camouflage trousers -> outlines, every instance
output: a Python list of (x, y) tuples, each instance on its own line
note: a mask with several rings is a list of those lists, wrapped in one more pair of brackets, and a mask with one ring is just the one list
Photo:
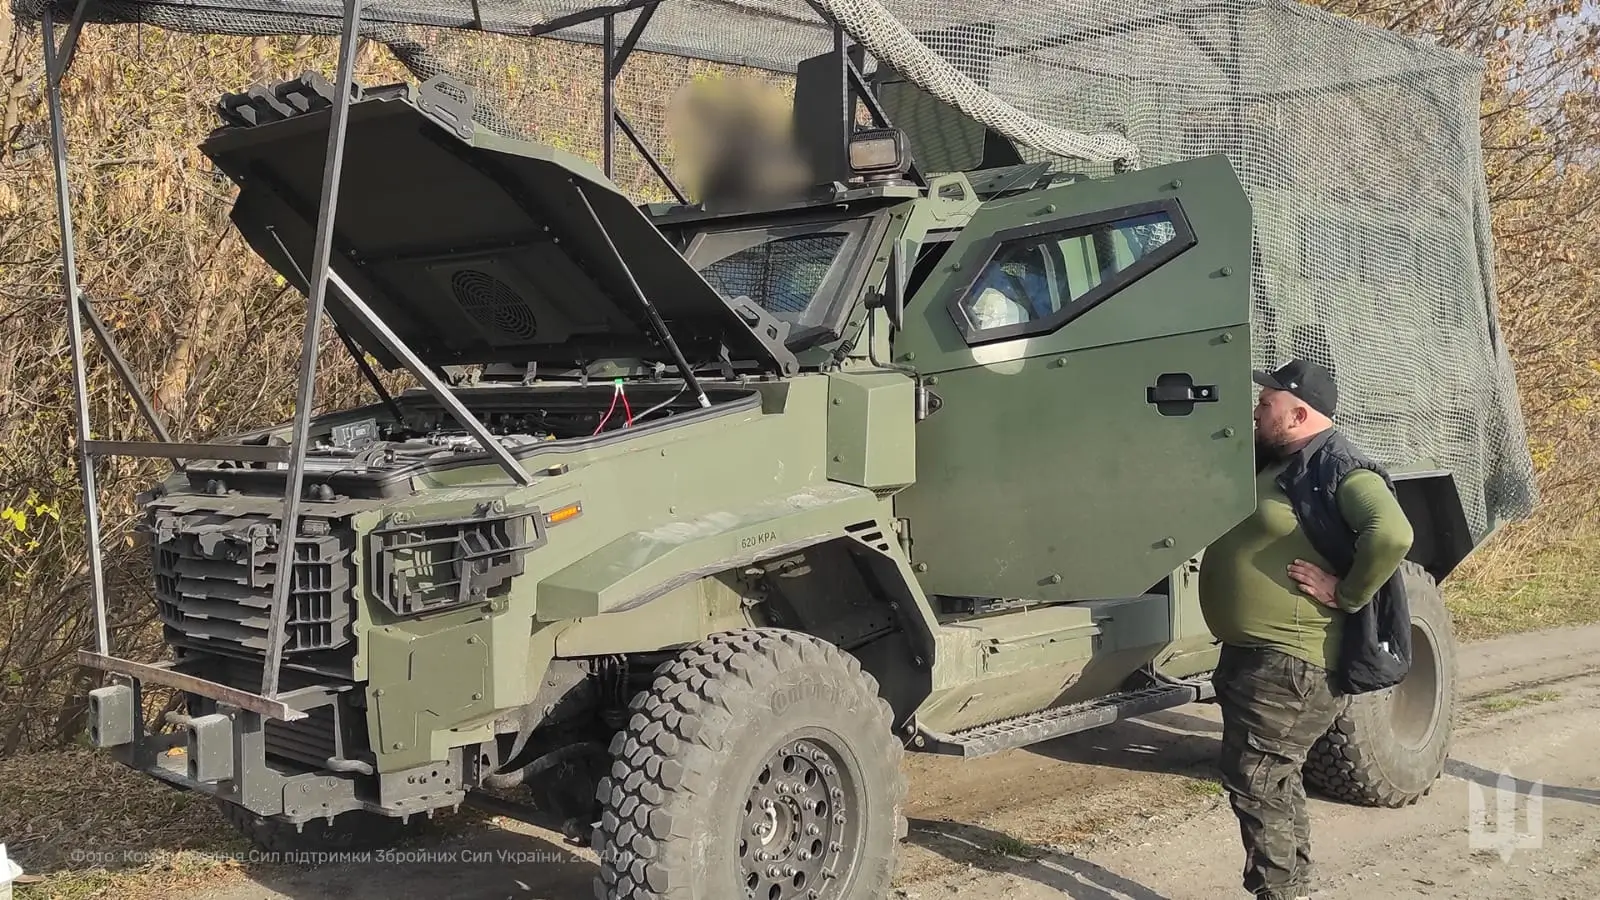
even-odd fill
[(1220, 772), (1238, 822), (1245, 851), (1243, 887), (1264, 900), (1289, 900), (1310, 895), (1312, 876), (1310, 826), (1301, 771), (1310, 747), (1327, 731), (1345, 702), (1333, 689), (1327, 671), (1276, 650), (1224, 646), (1213, 680), (1223, 720)]

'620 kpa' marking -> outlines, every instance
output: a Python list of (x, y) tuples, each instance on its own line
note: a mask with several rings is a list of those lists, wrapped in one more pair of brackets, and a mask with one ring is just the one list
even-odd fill
[(779, 537), (775, 531), (769, 530), (758, 534), (745, 536), (740, 538), (739, 547), (742, 550), (752, 549), (757, 547), (776, 542)]

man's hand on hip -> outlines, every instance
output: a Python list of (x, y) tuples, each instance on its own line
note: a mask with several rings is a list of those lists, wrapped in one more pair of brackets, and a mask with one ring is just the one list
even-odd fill
[(1339, 579), (1314, 564), (1298, 559), (1288, 567), (1288, 574), (1300, 585), (1301, 591), (1325, 606), (1336, 609), (1340, 608), (1336, 595), (1339, 584)]

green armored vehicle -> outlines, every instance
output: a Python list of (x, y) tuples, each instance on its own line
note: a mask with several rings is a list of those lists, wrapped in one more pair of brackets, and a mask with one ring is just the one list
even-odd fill
[[(175, 660), (159, 667), (105, 666), (137, 677), (93, 693), (92, 739), (150, 776), (216, 797), (231, 820), (266, 848), (381, 847), (419, 819), (475, 801), (565, 830), (600, 853), (600, 897), (881, 897), (904, 826), (904, 751), (980, 756), (1207, 698), (1217, 650), (1199, 613), (1194, 580), (1203, 549), (1254, 509), (1252, 210), (1235, 170), (1222, 155), (1089, 177), (1026, 161), (999, 135), (886, 78), (875, 85), (885, 124), (860, 131), (838, 122), (839, 58), (802, 65), (795, 104), (818, 187), (778, 204), (637, 206), (584, 159), (479, 129), (445, 82), (368, 88), (351, 99), (332, 253), (329, 313), (362, 352), (389, 369), (414, 363), (452, 383), (447, 398), (421, 388), (313, 419), (301, 473), (282, 458), (290, 426), (238, 437), (236, 460), (193, 459), (143, 499), (161, 619)], [(1382, 806), (1415, 802), (1439, 776), (1450, 740), (1455, 646), (1437, 587), (1474, 545), (1453, 476), (1420, 459), (1398, 481), (1419, 538), (1406, 570), (1415, 622), (1414, 672), (1398, 690), (1360, 699), (1317, 748), (1307, 778), (1335, 795)], [(301, 289), (309, 288), (331, 104), (326, 86), (310, 78), (225, 99), (227, 121), (201, 149), (240, 188), (232, 220), (256, 252)], [(145, 732), (139, 677), (180, 687), (188, 701), (170, 734)], [(304, 480), (293, 536), (285, 536), (282, 492), (294, 474)]]

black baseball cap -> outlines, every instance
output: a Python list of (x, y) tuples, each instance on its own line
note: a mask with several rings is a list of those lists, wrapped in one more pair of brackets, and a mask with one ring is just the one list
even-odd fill
[(1252, 375), (1255, 383), (1264, 387), (1288, 392), (1323, 414), (1332, 418), (1337, 407), (1337, 386), (1332, 376), (1326, 368), (1314, 362), (1303, 359), (1294, 359), (1272, 372), (1256, 371)]

